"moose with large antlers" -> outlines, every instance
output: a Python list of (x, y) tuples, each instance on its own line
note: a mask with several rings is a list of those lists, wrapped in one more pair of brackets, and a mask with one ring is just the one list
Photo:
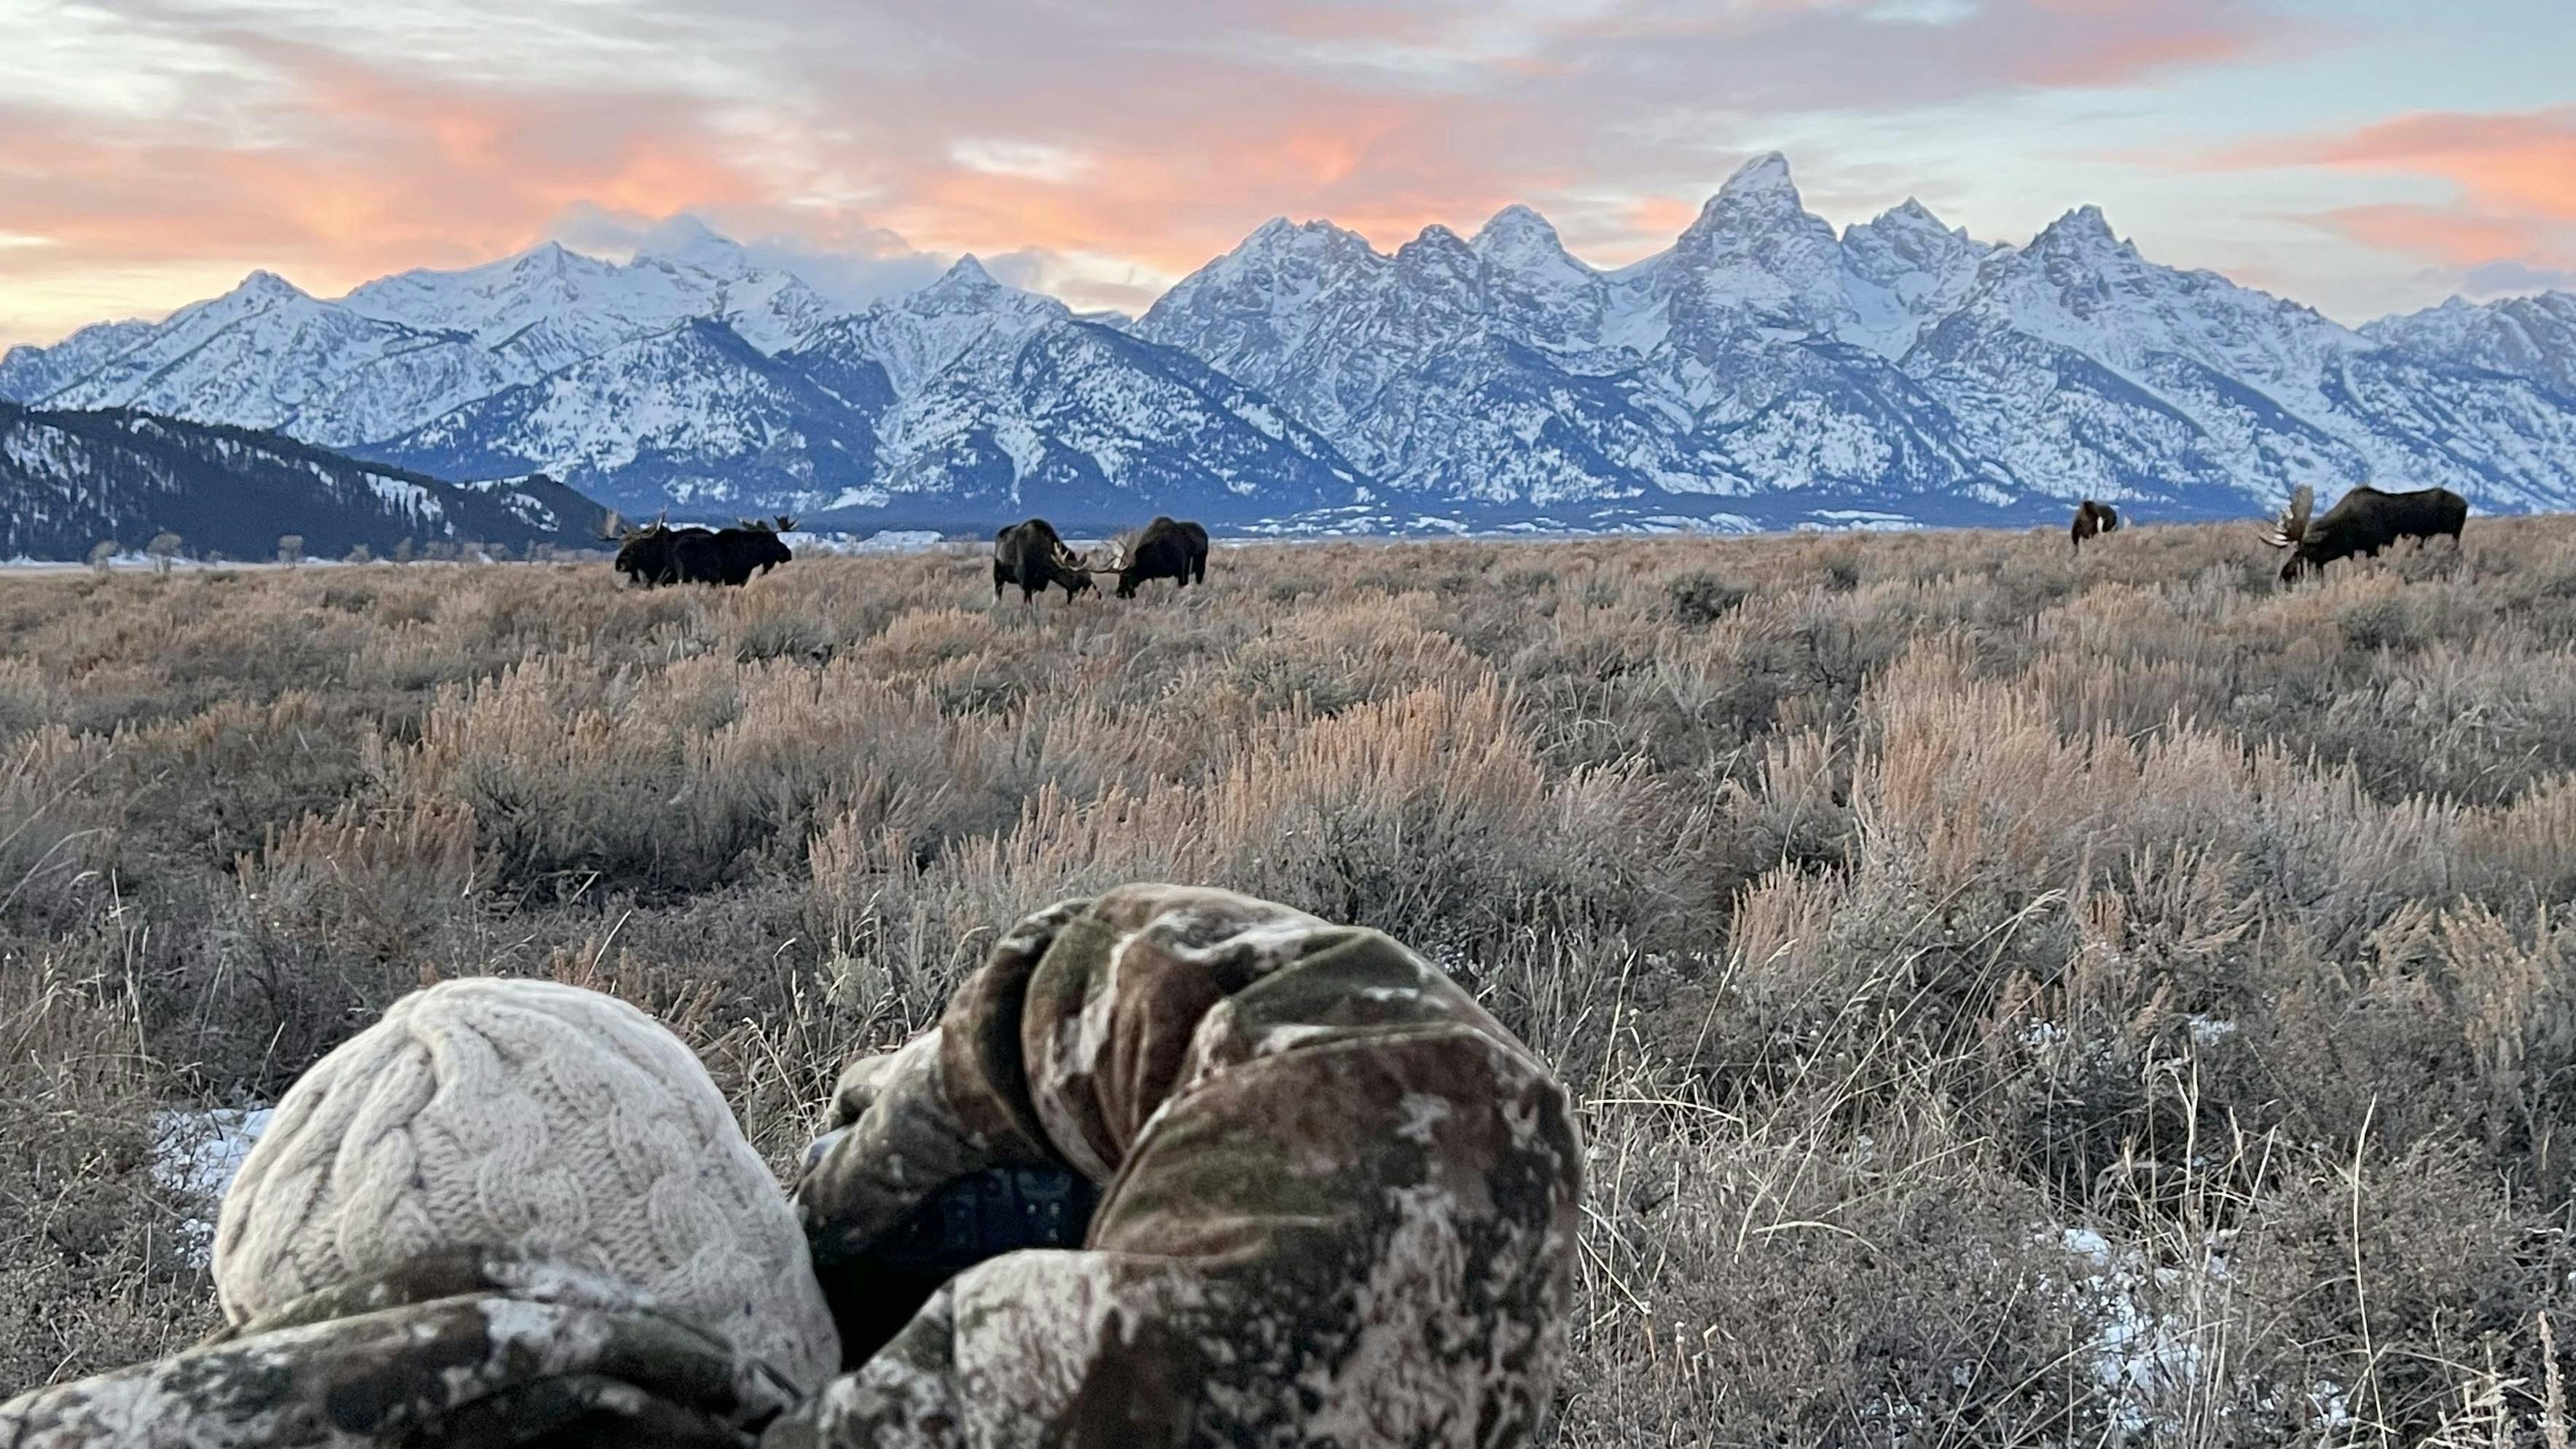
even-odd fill
[(793, 560), (793, 553), (778, 535), (794, 531), (796, 521), (782, 514), (769, 521), (745, 520), (719, 531), (693, 525), (673, 528), (660, 518), (645, 527), (620, 529), (614, 536), (622, 542), (613, 567), (619, 572), (647, 587), (680, 583), (716, 583), (740, 587), (756, 574)]
[(1015, 584), (1022, 590), (1024, 604), (1053, 585), (1065, 588), (1068, 603), (1079, 593), (1095, 587), (1083, 560), (1075, 555), (1046, 519), (1034, 517), (999, 530), (994, 543), (992, 573), (995, 600), (1000, 599), (1005, 585)]
[(1117, 598), (1133, 597), (1140, 583), (1161, 578), (1173, 579), (1177, 588), (1204, 582), (1210, 540), (1205, 528), (1193, 521), (1181, 521), (1158, 515), (1133, 537), (1115, 542), (1102, 571), (1118, 573)]
[(2303, 572), (2352, 555), (2374, 556), (2387, 546), (2403, 538), (2431, 539), (2444, 534), (2459, 542), (2469, 508), (2464, 498), (2441, 487), (2393, 494), (2364, 485), (2350, 490), (2326, 514), (2312, 519), (2313, 489), (2304, 483), (2295, 488), (2273, 531), (2264, 539), (2272, 547), (2289, 551), (2279, 576), (2287, 584)]

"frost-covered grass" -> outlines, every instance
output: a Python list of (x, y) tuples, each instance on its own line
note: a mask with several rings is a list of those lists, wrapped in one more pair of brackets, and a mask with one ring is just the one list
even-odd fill
[(784, 1163), (841, 1057), (917, 1029), (1008, 921), (1038, 903), (1139, 876), (1219, 882), (1388, 929), (1452, 967), (1579, 1092), (1594, 1160), (1562, 1441), (1571, 1445), (2540, 1443), (2550, 1380), (2541, 1314), (2569, 1330), (2576, 1027), (2576, 520), (2472, 523), (2467, 550), (2409, 551), (2284, 592), (2242, 527), (2126, 529), (2073, 558), (2057, 532), (1226, 547), (1202, 589), (994, 607), (980, 548), (805, 558), (740, 590), (623, 590), (602, 564), (88, 575), (0, 583), (0, 1391), (184, 1342), (211, 1313), (189, 1226), (206, 1208), (171, 1128), (262, 1102), (403, 990), (459, 972), (541, 973), (624, 993), (694, 1042), (762, 1148)]

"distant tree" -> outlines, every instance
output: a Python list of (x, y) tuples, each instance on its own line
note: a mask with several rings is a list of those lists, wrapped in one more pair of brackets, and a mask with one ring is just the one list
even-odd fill
[(414, 541), (407, 536), (399, 540), (391, 555), (392, 561), (398, 564), (406, 564), (412, 562), (416, 555)]
[(506, 545), (497, 542), (483, 545), (483, 551), (493, 562), (507, 562), (511, 556), (510, 551)]
[(344, 564), (364, 564), (372, 561), (372, 554), (366, 545), (362, 542), (353, 545), (343, 559)]
[(114, 539), (104, 539), (97, 542), (89, 552), (86, 559), (91, 568), (104, 572), (108, 567), (112, 559), (119, 551), (119, 544)]
[(300, 562), (304, 555), (305, 538), (299, 534), (289, 534), (281, 536), (278, 542), (278, 561), (291, 567)]
[(146, 553), (153, 560), (157, 572), (166, 575), (171, 569), (173, 559), (180, 553), (183, 542), (181, 536), (171, 531), (164, 530), (155, 534), (146, 547)]
[(449, 561), (457, 558), (457, 550), (454, 544), (444, 541), (432, 541), (423, 548), (423, 557), (431, 561)]

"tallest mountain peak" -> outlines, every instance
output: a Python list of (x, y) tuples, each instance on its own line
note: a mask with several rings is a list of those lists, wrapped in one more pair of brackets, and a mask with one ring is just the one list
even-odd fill
[(1721, 186), (1717, 199), (1782, 199), (1794, 207), (1800, 200), (1784, 154), (1775, 151), (1760, 154), (1743, 163)]
[(1785, 157), (1775, 151), (1756, 156), (1738, 167), (1707, 202), (1687, 233), (1703, 233), (1746, 221), (1761, 221), (1798, 216), (1804, 207)]

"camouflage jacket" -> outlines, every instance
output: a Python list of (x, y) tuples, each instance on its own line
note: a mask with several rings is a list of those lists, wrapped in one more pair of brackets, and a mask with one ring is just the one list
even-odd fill
[(626, 1285), (555, 1265), (460, 1253), (430, 1257), (300, 1298), (166, 1359), (24, 1395), (0, 1407), (0, 1445), (8, 1449), (282, 1449), (286, 1446), (434, 1444), (472, 1445), (621, 1443), (685, 1449), (739, 1449), (752, 1441), (746, 1427), (770, 1421), (794, 1400), (793, 1386), (717, 1338), (661, 1315)]
[[(1224, 892), (1147, 884), (1054, 906), (1022, 921), (958, 992), (934, 1031), (843, 1073), (827, 1139), (794, 1192), (821, 1266), (864, 1262), (868, 1245), (947, 1181), (988, 1166), (1066, 1164), (1103, 1187), (1082, 1249), (1010, 1252), (943, 1284), (886, 1346), (811, 1399), (772, 1417), (761, 1377), (682, 1354), (681, 1392), (669, 1392), (633, 1354), (613, 1365), (545, 1329), (521, 1345), (515, 1374), (441, 1374), (393, 1426), (460, 1423), (458, 1402), (540, 1390), (560, 1417), (580, 1403), (654, 1429), (623, 1436), (626, 1445), (708, 1442), (662, 1435), (661, 1424), (756, 1426), (777, 1449), (996, 1449), (1000, 1446), (1514, 1446), (1538, 1432), (1561, 1355), (1581, 1190), (1581, 1150), (1569, 1104), (1546, 1068), (1444, 975), (1387, 937)], [(11, 1446), (12, 1413), (38, 1426), (28, 1445), (323, 1443), (327, 1438), (47, 1433), (21, 1402), (0, 1410), (0, 1446)], [(230, 1424), (231, 1407), (200, 1395), (181, 1404), (208, 1424)], [(272, 1396), (315, 1424), (311, 1390), (284, 1383)]]

